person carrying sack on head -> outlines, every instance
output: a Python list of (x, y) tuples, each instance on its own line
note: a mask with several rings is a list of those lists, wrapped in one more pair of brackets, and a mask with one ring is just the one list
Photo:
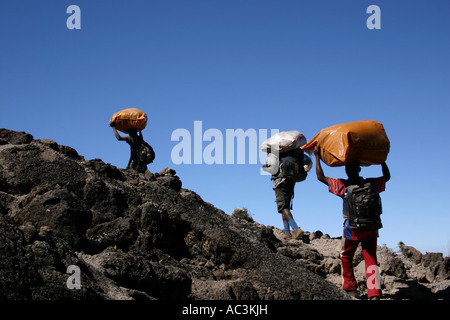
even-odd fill
[[(306, 137), (297, 130), (279, 132), (263, 142), (260, 147), (260, 150), (268, 153), (267, 163), (263, 166), (263, 170), (271, 174), (273, 182), (273, 189), (275, 192), (275, 200), (278, 212), (282, 215), (284, 230), (283, 238), (287, 240), (293, 238), (298, 240), (303, 237), (304, 231), (298, 226), (291, 213), (294, 194), (295, 183), (306, 180), (307, 172), (312, 166), (312, 162), (310, 158), (306, 156), (300, 147), (306, 143)], [(292, 234), (289, 230), (292, 229)]]
[[(296, 223), (291, 212), (292, 208), (292, 200), (294, 196), (294, 192), (295, 184), (306, 179), (307, 175), (306, 167), (311, 167), (312, 163), (309, 157), (305, 156), (303, 150), (296, 148), (283, 153), (280, 153), (278, 157), (272, 153), (269, 154), (267, 163), (263, 167), (264, 170), (272, 174), (273, 185), (273, 189), (275, 192), (275, 201), (277, 205), (277, 211), (281, 214), (284, 228), (284, 233), (283, 238), (288, 239), (292, 238), (297, 240), (303, 237), (304, 232)], [(292, 234), (290, 231), (292, 228)]]
[[(134, 169), (141, 173), (145, 173), (147, 169), (147, 165), (153, 162), (155, 158), (155, 154), (153, 148), (143, 139), (142, 130), (146, 127), (147, 121), (147, 114), (141, 110), (134, 108), (129, 108), (117, 112), (114, 114), (109, 122), (109, 126), (113, 128), (114, 133), (117, 140), (127, 142), (130, 146), (130, 159), (126, 168), (127, 169)], [(117, 130), (130, 134), (125, 137), (120, 136)]]
[(353, 258), (356, 250), (359, 243), (361, 243), (365, 263), (365, 267), (367, 288), (367, 295), (369, 299), (378, 300), (382, 296), (376, 254), (377, 246), (378, 230), (382, 227), (380, 215), (382, 213), (381, 200), (378, 193), (385, 191), (385, 183), (390, 180), (390, 173), (388, 167), (384, 161), (381, 165), (383, 176), (378, 178), (371, 178), (365, 179), (359, 176), (361, 168), (358, 160), (344, 166), (348, 179), (334, 179), (325, 176), (321, 165), (320, 148), (316, 147), (314, 151), (316, 159), (316, 172), (318, 180), (322, 182), (328, 186), (330, 192), (342, 198), (343, 202), (344, 230), (343, 229), (341, 260), (342, 266), (343, 289), (353, 297), (357, 297), (357, 285), (353, 268)]

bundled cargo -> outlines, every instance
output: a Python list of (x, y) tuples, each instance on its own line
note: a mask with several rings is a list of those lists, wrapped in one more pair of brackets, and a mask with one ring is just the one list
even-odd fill
[(116, 129), (124, 133), (128, 133), (128, 129), (137, 129), (138, 132), (143, 130), (146, 126), (147, 122), (147, 116), (145, 112), (141, 110), (134, 108), (129, 108), (117, 112), (112, 116), (109, 122), (109, 126), (115, 126)]
[(293, 149), (298, 148), (302, 146), (306, 143), (306, 139), (303, 134), (298, 131), (283, 131), (275, 134), (271, 137), (265, 140), (260, 146), (260, 150), (268, 153), (275, 152), (283, 153)]
[(304, 150), (314, 150), (316, 146), (320, 146), (320, 156), (323, 162), (332, 167), (342, 166), (358, 160), (362, 167), (385, 162), (390, 149), (390, 142), (382, 124), (373, 120), (363, 120), (347, 123), (339, 124), (323, 129), (305, 145), (301, 148)]

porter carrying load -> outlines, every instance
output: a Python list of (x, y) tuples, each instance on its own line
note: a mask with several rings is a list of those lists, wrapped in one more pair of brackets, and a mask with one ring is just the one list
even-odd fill
[(300, 147), (306, 143), (306, 138), (298, 131), (284, 131), (276, 134), (263, 142), (260, 147), (260, 150), (268, 153), (267, 163), (263, 166), (263, 170), (271, 174), (273, 183), (273, 189), (275, 192), (275, 201), (277, 206), (277, 210), (281, 215), (284, 228), (284, 233), (283, 238), (288, 239), (293, 238), (298, 240), (303, 237), (304, 231), (298, 226), (291, 213), (295, 184), (305, 180), (312, 163), (310, 158), (306, 156)]
[[(112, 127), (117, 140), (126, 142), (130, 147), (130, 159), (127, 166), (127, 169), (134, 169), (143, 174), (147, 169), (147, 165), (153, 162), (155, 158), (155, 154), (153, 149), (143, 138), (142, 130), (146, 127), (147, 121), (147, 115), (141, 110), (135, 108), (131, 108), (119, 111), (114, 114), (108, 124)], [(125, 133), (129, 136), (121, 137), (117, 130)]]

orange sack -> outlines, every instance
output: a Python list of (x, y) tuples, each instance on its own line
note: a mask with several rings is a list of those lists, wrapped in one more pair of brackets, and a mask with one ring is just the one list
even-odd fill
[(129, 108), (117, 112), (112, 116), (109, 122), (109, 126), (115, 126), (117, 130), (118, 130), (124, 133), (128, 133), (128, 129), (134, 128), (138, 131), (142, 131), (146, 126), (147, 122), (147, 117), (146, 113), (138, 109), (134, 108)]
[(314, 150), (317, 144), (320, 148), (320, 156), (323, 162), (332, 167), (342, 166), (351, 163), (355, 161), (359, 161), (361, 166), (369, 166), (373, 164), (380, 164), (386, 161), (390, 148), (390, 142), (382, 124), (373, 120), (363, 120), (348, 123), (338, 124), (322, 130), (306, 144), (301, 148), (304, 150)]

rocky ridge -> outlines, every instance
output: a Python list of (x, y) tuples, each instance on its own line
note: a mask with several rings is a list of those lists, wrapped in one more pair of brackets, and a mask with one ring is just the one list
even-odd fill
[[(339, 240), (328, 238), (318, 232), (307, 234), (302, 241), (281, 239), (279, 229), (230, 216), (201, 199), (195, 192), (183, 188), (174, 170), (167, 168), (158, 173), (140, 174), (133, 170), (121, 170), (98, 159), (86, 160), (70, 147), (60, 145), (50, 139), (36, 140), (29, 134), (0, 128), (0, 257), (0, 299), (58, 300), (63, 299), (76, 300), (149, 300), (162, 299), (199, 300), (203, 299), (274, 300), (351, 299), (339, 287)], [(412, 248), (404, 246), (402, 255), (398, 255), (386, 248), (379, 248), (379, 258), (385, 293), (388, 298), (449, 299), (449, 278), (448, 261), (437, 254), (419, 256)], [(78, 267), (80, 290), (69, 285), (71, 277), (70, 266)], [(357, 254), (355, 264), (360, 268), (362, 256)]]

